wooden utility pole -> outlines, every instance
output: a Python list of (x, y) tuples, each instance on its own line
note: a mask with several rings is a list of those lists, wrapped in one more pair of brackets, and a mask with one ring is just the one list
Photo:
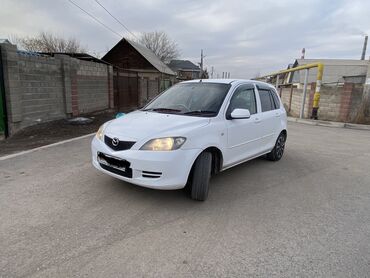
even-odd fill
[(204, 77), (203, 76), (203, 57), (204, 59), (203, 53), (203, 49), (201, 49), (201, 54), (200, 69), (200, 78)]

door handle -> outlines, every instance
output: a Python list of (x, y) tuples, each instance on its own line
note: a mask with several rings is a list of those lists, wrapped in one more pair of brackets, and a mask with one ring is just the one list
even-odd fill
[(261, 119), (259, 118), (255, 118), (254, 122), (256, 123), (260, 123), (261, 121)]
[(282, 115), (278, 112), (276, 112), (275, 115), (276, 117), (280, 117)]

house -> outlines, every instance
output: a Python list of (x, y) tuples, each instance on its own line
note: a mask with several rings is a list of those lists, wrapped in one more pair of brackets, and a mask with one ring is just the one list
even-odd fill
[[(344, 77), (349, 76), (366, 76), (369, 64), (369, 60), (340, 59), (296, 59), (291, 67), (296, 67), (308, 64), (315, 63), (324, 63), (324, 70), (322, 83), (324, 84), (331, 85), (329, 84), (335, 85), (340, 83), (344, 83)], [(299, 88), (304, 82), (305, 74), (304, 71), (297, 71), (288, 75), (288, 83), (297, 84)], [(317, 70), (318, 69), (314, 68), (309, 70), (308, 83), (311, 83), (316, 81)]]
[(144, 104), (164, 90), (171, 86), (176, 81), (176, 74), (154, 54), (151, 50), (140, 44), (127, 39), (123, 38), (101, 59), (114, 66), (114, 97), (116, 106), (120, 111), (131, 110)]
[(182, 81), (183, 80), (199, 79), (200, 77), (200, 70), (199, 66), (195, 65), (195, 64), (188, 60), (172, 60), (168, 65), (173, 71), (177, 73), (177, 79)]

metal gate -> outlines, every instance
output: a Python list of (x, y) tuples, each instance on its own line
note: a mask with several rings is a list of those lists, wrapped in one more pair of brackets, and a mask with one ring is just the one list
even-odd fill
[(8, 136), (7, 123), (6, 105), (5, 98), (5, 90), (4, 83), (3, 68), (2, 57), (1, 46), (0, 49), (0, 135), (5, 135), (6, 138)]
[(139, 105), (139, 90), (138, 73), (115, 68), (114, 71), (113, 81), (114, 87), (114, 102), (117, 109), (122, 112), (127, 112), (131, 110), (136, 109)]

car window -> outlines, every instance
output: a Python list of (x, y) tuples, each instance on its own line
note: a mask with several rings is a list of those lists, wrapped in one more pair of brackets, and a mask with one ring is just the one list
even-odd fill
[(276, 93), (277, 92), (275, 92), (272, 90), (270, 90), (271, 95), (273, 99), (275, 109), (279, 109), (280, 107), (280, 102), (278, 97)]
[(275, 108), (271, 94), (269, 90), (261, 89), (258, 90), (259, 94), (261, 103), (262, 112), (271, 111), (269, 110), (274, 110)]
[(255, 114), (257, 111), (256, 107), (256, 103), (254, 89), (249, 87), (241, 86), (243, 87), (238, 88), (236, 92), (233, 95), (226, 115), (230, 115), (233, 110), (238, 108), (243, 109), (248, 109), (250, 112), (250, 114)]

